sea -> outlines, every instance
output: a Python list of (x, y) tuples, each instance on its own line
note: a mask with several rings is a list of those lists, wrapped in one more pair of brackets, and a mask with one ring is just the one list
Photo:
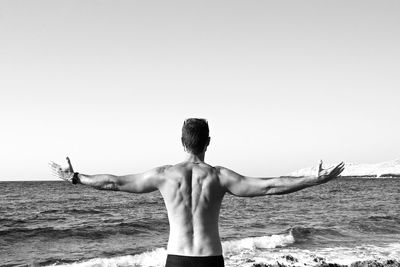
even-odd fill
[[(220, 216), (220, 230), (226, 267), (241, 266), (246, 267), (277, 263), (294, 266), (316, 266), (322, 262), (346, 265), (359, 261), (373, 260), (377, 261), (400, 260), (400, 179), (340, 178), (326, 184), (285, 195), (248, 198), (242, 198), (225, 195)], [(33, 182), (0, 182), (0, 266), (164, 266), (169, 227), (165, 208), (161, 195), (157, 192), (145, 194), (131, 194), (122, 192), (102, 191), (80, 185), (75, 186), (62, 181), (37, 181)]]

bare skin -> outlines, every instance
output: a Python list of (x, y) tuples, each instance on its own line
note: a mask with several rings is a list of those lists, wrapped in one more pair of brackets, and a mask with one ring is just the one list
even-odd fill
[[(96, 175), (78, 174), (79, 183), (103, 190), (111, 190), (124, 191), (132, 193), (144, 193), (159, 190), (163, 197), (168, 214), (170, 229), (168, 246), (167, 250), (169, 254), (188, 256), (211, 256), (222, 255), (222, 250), (218, 227), (218, 220), (222, 199), (226, 193), (242, 197), (251, 197), (291, 193), (309, 187), (325, 183), (339, 176), (345, 166), (342, 162), (334, 167), (324, 170), (321, 161), (318, 167), (318, 172), (315, 176), (301, 177), (254, 178), (241, 175), (223, 167), (213, 167), (204, 162), (205, 151), (199, 154), (188, 153), (185, 161), (177, 164), (159, 167), (143, 173), (120, 176), (106, 174)], [(54, 162), (50, 163), (50, 167), (56, 176), (71, 183), (74, 170), (68, 157), (68, 167), (64, 168)]]

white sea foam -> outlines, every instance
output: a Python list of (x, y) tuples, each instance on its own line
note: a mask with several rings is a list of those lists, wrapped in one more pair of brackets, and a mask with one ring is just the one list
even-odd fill
[(73, 264), (58, 265), (56, 266), (75, 267), (124, 267), (122, 266), (152, 267), (165, 266), (166, 254), (166, 250), (163, 248), (157, 248), (155, 250), (139, 254), (110, 258), (97, 258), (82, 262), (72, 263)]
[(282, 247), (286, 246), (295, 242), (294, 236), (290, 233), (288, 234), (284, 234), (268, 236), (246, 238), (238, 240), (228, 241), (222, 243), (224, 254), (225, 256), (240, 253), (244, 250), (251, 250), (262, 249)]
[[(372, 245), (358, 246), (353, 248), (343, 247), (327, 248), (312, 250), (301, 249), (287, 246), (294, 243), (294, 237), (290, 234), (285, 235), (277, 235), (249, 238), (223, 242), (225, 266), (230, 267), (251, 267), (255, 263), (265, 263), (274, 264), (277, 262), (294, 266), (315, 266), (322, 260), (329, 263), (336, 263), (344, 265), (348, 265), (356, 261), (375, 260), (400, 259), (400, 243), (395, 243), (384, 246), (376, 246)], [(124, 256), (111, 258), (98, 258), (83, 262), (61, 265), (67, 267), (121, 267), (125, 266), (148, 267), (164, 267), (167, 253), (164, 248), (157, 248), (155, 250), (135, 255)], [(286, 258), (287, 254), (296, 259), (294, 262)]]
[[(255, 263), (276, 264), (276, 262), (292, 266), (304, 267), (305, 265), (310, 266), (315, 266), (324, 261), (328, 263), (335, 263), (343, 265), (349, 265), (354, 262), (371, 260), (384, 261), (390, 259), (400, 259), (400, 243), (395, 243), (384, 246), (378, 246), (370, 245), (358, 246), (353, 248), (343, 247), (327, 248), (312, 250), (293, 248), (282, 248), (278, 250), (260, 250), (255, 253), (245, 255), (241, 255), (241, 257), (231, 257), (226, 258), (226, 267), (251, 267)], [(296, 260), (294, 262), (285, 258), (289, 255), (291, 256)], [(253, 262), (248, 262), (250, 258)]]
[[(112, 258), (98, 258), (82, 262), (62, 265), (60, 266), (79, 267), (111, 267), (128, 266), (153, 267), (164, 266), (167, 254), (165, 249), (161, 248), (154, 249), (155, 250), (135, 255), (124, 256)], [(290, 234), (284, 234), (278, 235), (247, 238), (238, 240), (226, 241), (222, 243), (225, 258), (236, 257), (244, 253), (261, 249), (281, 247), (294, 243), (294, 237)]]

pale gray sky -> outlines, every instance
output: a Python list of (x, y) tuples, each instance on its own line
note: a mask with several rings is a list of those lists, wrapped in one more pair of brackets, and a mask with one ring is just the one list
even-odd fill
[(67, 154), (78, 172), (124, 174), (144, 171), (158, 165), (174, 163), (183, 159), (183, 150), (180, 143), (180, 131), (184, 118), (201, 117), (209, 120), (212, 141), (206, 158), (212, 165), (223, 165), (246, 175), (261, 176), (283, 175), (297, 169), (317, 163), (320, 158), (330, 162), (379, 162), (400, 157), (400, 15), (400, 1), (118, 1), (114, 0), (84, 1), (30, 1), (1, 0), (0, 6), (0, 180), (52, 180), (47, 167), (49, 159), (63, 164)]

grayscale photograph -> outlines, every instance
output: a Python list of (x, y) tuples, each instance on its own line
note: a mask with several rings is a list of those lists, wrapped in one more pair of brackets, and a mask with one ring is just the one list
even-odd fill
[(41, 0), (0, 0), (0, 266), (113, 267), (400, 267), (400, 0), (334, 0), (233, 1)]

